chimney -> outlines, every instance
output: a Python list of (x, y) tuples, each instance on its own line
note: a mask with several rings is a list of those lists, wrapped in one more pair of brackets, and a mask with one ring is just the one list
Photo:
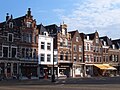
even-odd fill
[(9, 13), (7, 13), (6, 20), (7, 22), (9, 19)]
[(11, 13), (11, 19), (13, 19), (13, 15)]

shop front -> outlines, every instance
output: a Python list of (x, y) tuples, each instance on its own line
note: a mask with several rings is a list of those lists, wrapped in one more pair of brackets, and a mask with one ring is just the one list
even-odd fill
[(69, 63), (60, 63), (58, 66), (58, 77), (71, 77), (72, 75), (72, 64), (71, 63), (67, 64)]
[(19, 67), (18, 69), (18, 63), (16, 62), (1, 62), (0, 65), (0, 78), (4, 79), (8, 79), (17, 78), (19, 72), (18, 71)]
[(83, 77), (84, 75), (84, 66), (81, 64), (75, 65), (77, 64), (73, 64), (73, 69), (72, 76), (75, 77)]
[[(117, 69), (116, 68), (108, 64), (94, 64), (95, 67), (94, 67), (94, 73), (96, 72), (97, 74), (96, 76), (107, 76), (107, 77), (115, 75)], [(97, 72), (96, 71), (97, 71)]]
[(34, 63), (21, 63), (20, 69), (21, 71), (20, 75), (22, 76), (20, 77), (26, 77), (30, 79), (32, 78), (30, 77), (37, 77), (37, 69), (38, 65)]

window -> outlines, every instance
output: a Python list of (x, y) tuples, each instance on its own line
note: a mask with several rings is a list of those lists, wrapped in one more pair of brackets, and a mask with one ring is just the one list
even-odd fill
[(3, 47), (3, 57), (8, 57), (8, 47)]
[(33, 58), (36, 59), (36, 54), (37, 56), (36, 52), (36, 49), (34, 49), (33, 54)]
[(57, 62), (57, 55), (54, 55), (54, 62)]
[(114, 55), (112, 55), (112, 61), (114, 61)]
[(110, 61), (112, 61), (112, 55), (109, 56)]
[(96, 58), (98, 57), (94, 56), (94, 62), (96, 62)]
[(79, 59), (79, 61), (82, 62), (82, 56), (80, 54)]
[(29, 34), (26, 34), (26, 42), (29, 42)]
[(90, 48), (89, 44), (86, 44), (86, 50), (88, 51), (90, 49), (89, 46)]
[(68, 58), (68, 51), (65, 56), (65, 59), (67, 62)]
[(34, 35), (34, 43), (37, 43), (36, 39), (36, 35)]
[(32, 58), (32, 49), (30, 49), (29, 52), (29, 57)]
[(13, 22), (9, 22), (9, 28), (13, 28)]
[(96, 38), (96, 43), (99, 43), (99, 39)]
[(102, 58), (100, 56), (100, 62), (102, 62)]
[(29, 42), (32, 43), (32, 34), (29, 34)]
[(51, 50), (51, 43), (47, 43), (47, 50)]
[(115, 55), (115, 61), (118, 62), (118, 55)]
[(41, 32), (42, 35), (44, 35), (44, 32)]
[(60, 60), (64, 60), (63, 59), (64, 55), (63, 57), (63, 52), (61, 52), (60, 55)]
[(89, 55), (86, 55), (86, 62), (89, 62)]
[(43, 54), (41, 54), (41, 61), (44, 61), (45, 55)]
[(31, 22), (27, 22), (27, 26), (29, 29), (32, 25), (32, 23)]
[(76, 36), (76, 42), (80, 41), (79, 40), (78, 36), (77, 38)]
[(68, 46), (68, 41), (69, 40), (65, 39), (65, 46)]
[(12, 58), (15, 58), (17, 54), (17, 49), (16, 48), (12, 48)]
[(26, 52), (26, 58), (29, 58), (29, 49), (27, 47)]
[(77, 56), (75, 54), (73, 58), (74, 60), (75, 63), (77, 60)]
[(82, 46), (79, 46), (79, 52), (82, 52)]
[(76, 52), (77, 50), (77, 46), (75, 44), (73, 47), (73, 51)]
[(10, 34), (9, 32), (8, 37), (8, 41), (14, 42), (13, 41), (13, 34)]
[(45, 49), (45, 43), (43, 42), (41, 42), (41, 49)]
[(23, 37), (23, 41), (27, 42), (26, 41), (26, 38), (27, 40), (26, 35), (24, 32)]
[(61, 37), (60, 40), (60, 46), (63, 46), (63, 41)]
[(51, 60), (51, 55), (49, 54), (47, 54), (47, 62), (50, 62)]
[(108, 56), (106, 56), (106, 62), (108, 62)]
[(22, 58), (25, 58), (25, 48), (22, 48)]
[(96, 52), (99, 52), (99, 47), (96, 47)]
[(105, 63), (105, 56), (103, 56), (103, 60)]

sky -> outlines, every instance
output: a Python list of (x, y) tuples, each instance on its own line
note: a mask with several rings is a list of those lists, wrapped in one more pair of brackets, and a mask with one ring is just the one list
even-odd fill
[(28, 8), (31, 8), (32, 14), (34, 19), (36, 19), (37, 23), (38, 24), (42, 23), (44, 25), (57, 24), (58, 26), (63, 22), (68, 25), (68, 31), (79, 30), (80, 34), (82, 32), (87, 34), (89, 33), (93, 33), (96, 31), (98, 31), (100, 36), (108, 36), (109, 38), (116, 39), (120, 39), (120, 0), (1, 0), (0, 7), (0, 22), (1, 22), (5, 21), (6, 13), (9, 13), (9, 15), (13, 14), (13, 18), (16, 18), (22, 16), (26, 14)]

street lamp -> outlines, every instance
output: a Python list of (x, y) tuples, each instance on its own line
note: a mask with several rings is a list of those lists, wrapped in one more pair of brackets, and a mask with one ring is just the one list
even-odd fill
[(51, 82), (55, 82), (55, 78), (54, 69), (54, 36), (52, 36), (53, 38), (53, 66), (52, 64), (53, 68), (52, 73), (52, 78)]

